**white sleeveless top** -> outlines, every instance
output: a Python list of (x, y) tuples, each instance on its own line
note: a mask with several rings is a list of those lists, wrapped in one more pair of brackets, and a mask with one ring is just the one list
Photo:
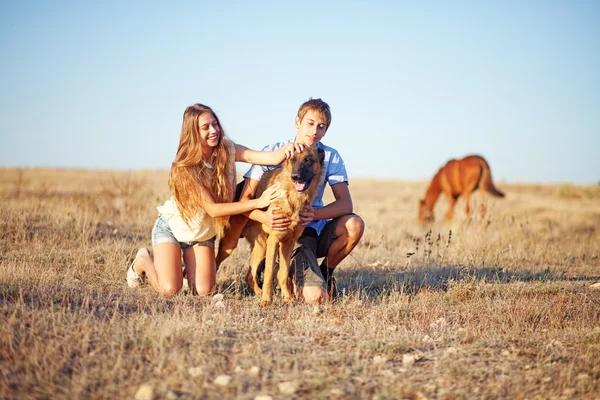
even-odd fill
[[(158, 206), (157, 209), (167, 221), (176, 239), (180, 242), (199, 242), (208, 240), (212, 238), (216, 235), (213, 218), (200, 208), (195, 216), (187, 224), (178, 209), (174, 197), (172, 197), (161, 206)], [(232, 178), (233, 189), (235, 187), (236, 172), (235, 169), (235, 144), (231, 141), (227, 139), (227, 146), (231, 157), (231, 161), (227, 168)], [(212, 164), (204, 163), (209, 169), (212, 175)]]

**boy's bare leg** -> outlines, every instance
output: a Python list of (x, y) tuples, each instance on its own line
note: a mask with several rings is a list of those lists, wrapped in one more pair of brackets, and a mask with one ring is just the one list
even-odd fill
[(356, 246), (360, 240), (364, 232), (364, 221), (358, 215), (348, 215), (340, 218), (340, 220), (337, 224), (335, 233), (336, 237), (328, 251), (326, 259), (326, 265), (328, 269), (332, 270), (336, 268), (343, 259), (347, 257)]
[(324, 302), (327, 297), (325, 289), (321, 287), (317, 286), (305, 286), (301, 288), (302, 296), (301, 300), (308, 304), (316, 304)]

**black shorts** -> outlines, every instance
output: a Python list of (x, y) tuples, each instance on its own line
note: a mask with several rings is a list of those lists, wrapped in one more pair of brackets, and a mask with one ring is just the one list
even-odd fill
[(330, 247), (336, 238), (336, 228), (341, 218), (357, 214), (351, 213), (333, 219), (327, 222), (319, 235), (314, 228), (306, 228), (298, 240), (292, 254), (291, 271), (295, 271), (296, 276), (292, 277), (295, 281), (297, 286), (319, 286), (326, 289), (326, 282), (322, 274), (317, 260), (326, 256)]

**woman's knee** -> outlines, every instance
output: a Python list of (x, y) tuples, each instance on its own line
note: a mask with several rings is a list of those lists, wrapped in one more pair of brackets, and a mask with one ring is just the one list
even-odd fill
[(183, 286), (182, 282), (181, 284), (170, 282), (166, 282), (168, 283), (161, 283), (159, 286), (159, 291), (158, 289), (159, 294), (166, 297), (170, 297), (179, 294), (182, 290)]
[(214, 294), (215, 286), (214, 284), (201, 284), (199, 285), (195, 285), (194, 289), (193, 287), (192, 289), (195, 294), (199, 296), (206, 296)]
[(181, 293), (182, 288), (181, 286), (171, 285), (162, 285), (158, 291), (158, 293), (162, 296), (169, 297), (174, 296), (180, 293)]

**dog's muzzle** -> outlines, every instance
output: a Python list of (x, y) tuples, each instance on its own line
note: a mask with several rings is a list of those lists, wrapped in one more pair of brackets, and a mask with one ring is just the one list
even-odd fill
[(308, 189), (309, 186), (314, 176), (313, 174), (309, 179), (305, 180), (304, 181), (300, 175), (302, 174), (292, 174), (291, 178), (295, 185), (295, 187), (298, 192), (302, 192)]

